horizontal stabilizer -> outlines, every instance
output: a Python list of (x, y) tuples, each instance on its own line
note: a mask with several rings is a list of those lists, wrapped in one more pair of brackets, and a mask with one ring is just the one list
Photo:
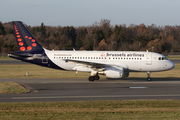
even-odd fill
[(22, 57), (32, 57), (34, 55), (29, 53), (23, 52), (25, 53), (19, 52), (15, 52), (8, 54), (11, 55)]

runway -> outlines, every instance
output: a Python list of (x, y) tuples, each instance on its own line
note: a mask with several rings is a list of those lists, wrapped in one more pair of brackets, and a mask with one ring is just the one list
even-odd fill
[(3, 81), (9, 82), (13, 81), (14, 82), (18, 82), (24, 85), (25, 85), (25, 87), (29, 86), (29, 88), (32, 88), (32, 93), (16, 94), (0, 94), (0, 102), (34, 102), (57, 101), (83, 101), (106, 100), (131, 100), (152, 99), (180, 99), (180, 80), (178, 79), (171, 80), (169, 79), (154, 79), (153, 81), (149, 82), (148, 82), (144, 79), (136, 79), (114, 80), (108, 80), (106, 79), (93, 82), (89, 82), (88, 80), (82, 79), (76, 79), (78, 80), (72, 79), (65, 80), (63, 79), (0, 79), (1, 82), (5, 82)]
[[(27, 79), (22, 79), (0, 78), (0, 82), (17, 82), (23, 85), (23, 86), (31, 91), (30, 93), (18, 94), (0, 94), (0, 102), (34, 102), (57, 101), (83, 101), (106, 100), (130, 100), (153, 99), (180, 99), (180, 78), (168, 79), (161, 79), (153, 78), (152, 82), (147, 82), (145, 78), (127, 78), (118, 80), (108, 79), (102, 79), (98, 81), (90, 82), (86, 79)], [(30, 64), (15, 60), (0, 60), (0, 65), (17, 65)], [(176, 64), (180, 63), (180, 60), (171, 60)]]

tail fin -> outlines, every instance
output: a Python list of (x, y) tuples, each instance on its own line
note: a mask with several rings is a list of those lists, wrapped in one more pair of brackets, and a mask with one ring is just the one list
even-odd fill
[(21, 21), (14, 21), (12, 22), (13, 26), (15, 35), (19, 51), (23, 51), (27, 52), (30, 51), (28, 52), (35, 51), (44, 51), (44, 49), (42, 47), (33, 36), (24, 25), (23, 25)]

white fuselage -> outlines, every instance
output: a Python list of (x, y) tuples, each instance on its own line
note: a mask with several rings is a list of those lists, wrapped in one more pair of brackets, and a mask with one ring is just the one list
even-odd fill
[[(73, 70), (78, 71), (91, 72), (92, 70), (89, 66), (88, 64), (81, 63), (83, 62), (92, 63), (104, 64), (112, 66), (117, 66), (121, 67), (127, 71), (132, 72), (130, 71), (143, 72), (154, 72), (170, 70), (171, 69), (175, 67), (174, 63), (169, 60), (166, 59), (163, 55), (156, 53), (152, 52), (128, 51), (53, 51), (45, 50), (46, 53), (49, 59), (54, 63), (60, 67), (66, 70)], [(75, 62), (72, 61), (74, 60)]]

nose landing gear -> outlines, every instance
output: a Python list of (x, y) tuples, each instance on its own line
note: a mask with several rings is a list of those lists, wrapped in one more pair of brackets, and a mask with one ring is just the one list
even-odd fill
[(150, 77), (150, 72), (147, 72), (147, 81), (151, 81), (152, 79)]

